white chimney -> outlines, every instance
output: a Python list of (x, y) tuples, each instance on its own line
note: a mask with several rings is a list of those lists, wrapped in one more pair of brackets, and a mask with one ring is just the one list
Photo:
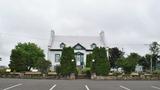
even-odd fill
[(51, 30), (50, 40), (49, 43), (48, 48), (52, 48), (51, 47), (54, 41), (55, 35), (55, 34), (54, 30)]
[(105, 39), (105, 35), (104, 31), (101, 31), (100, 34), (100, 39), (102, 43), (104, 46), (105, 48), (106, 46)]

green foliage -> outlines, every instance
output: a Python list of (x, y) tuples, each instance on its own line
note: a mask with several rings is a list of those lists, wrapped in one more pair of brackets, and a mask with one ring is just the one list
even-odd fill
[(61, 71), (61, 67), (60, 66), (56, 66), (56, 72), (58, 76), (60, 75)]
[(150, 65), (151, 55), (147, 54), (145, 56), (141, 57), (141, 58), (138, 63), (140, 63), (138, 64), (143, 66), (143, 70), (145, 70), (145, 71), (150, 69)]
[(82, 70), (82, 74), (85, 74), (86, 72), (92, 70), (89, 68), (83, 68)]
[(91, 75), (91, 68), (86, 68), (82, 69), (82, 74), (84, 74), (88, 77), (92, 76)]
[(77, 68), (78, 74), (86, 74), (86, 72), (91, 70), (91, 68), (86, 68), (80, 69), (82, 68)]
[(158, 60), (160, 57), (159, 55), (160, 51), (160, 45), (156, 42), (152, 42), (154, 43), (150, 44), (150, 46), (149, 50), (151, 51), (152, 55), (151, 59), (152, 57), (152, 61), (153, 69), (156, 69), (156, 67)]
[(156, 55), (158, 55), (160, 51), (160, 45), (156, 42), (152, 42), (154, 43), (150, 44), (150, 48), (149, 48), (152, 53)]
[[(64, 47), (62, 53), (60, 64), (61, 66), (60, 67), (61, 71), (60, 69), (61, 75), (66, 76), (71, 74), (72, 73), (77, 73), (76, 67), (76, 63), (74, 55), (74, 49), (70, 47)], [(72, 61), (73, 60), (75, 61)]]
[(40, 71), (43, 73), (47, 73), (49, 69), (51, 66), (51, 62), (47, 60), (40, 60), (38, 61), (37, 62), (37, 67), (39, 70)]
[(136, 53), (131, 53), (127, 58), (123, 57), (121, 58), (116, 62), (117, 66), (122, 67), (125, 73), (130, 73), (134, 71), (135, 69), (135, 67), (138, 63), (141, 58), (141, 56)]
[(116, 64), (116, 61), (124, 55), (124, 52), (121, 51), (116, 47), (112, 48), (109, 48), (109, 59), (111, 67), (114, 68), (116, 67), (115, 62)]
[(6, 72), (6, 68), (2, 68), (1, 70), (0, 68), (0, 74), (5, 74)]
[(11, 60), (9, 66), (10, 67), (12, 71), (18, 71), (16, 72), (25, 71), (30, 71), (31, 68), (38, 68), (37, 66), (39, 65), (36, 63), (42, 60), (44, 60), (45, 54), (44, 56), (43, 50), (36, 45), (37, 44), (31, 43), (18, 43), (18, 45), (15, 45), (17, 46), (13, 49), (12, 50), (11, 54), (10, 59)]
[(86, 67), (91, 67), (93, 58), (92, 55), (93, 54), (88, 54), (86, 58)]
[(160, 75), (160, 70), (156, 69), (158, 70), (153, 71), (153, 74), (158, 75)]
[(94, 47), (93, 53), (93, 57), (95, 61), (96, 62), (91, 62), (93, 63), (91, 68), (92, 72), (94, 72), (98, 75), (103, 75), (101, 76), (106, 75), (109, 73), (110, 69), (110, 65), (108, 59), (107, 61), (107, 56), (106, 49), (101, 47), (100, 48), (96, 47), (95, 49)]

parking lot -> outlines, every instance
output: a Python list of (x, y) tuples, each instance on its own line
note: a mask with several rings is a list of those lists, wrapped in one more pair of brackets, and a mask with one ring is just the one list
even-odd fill
[(160, 81), (111, 81), (93, 80), (46, 80), (22, 79), (0, 79), (0, 90), (160, 90)]

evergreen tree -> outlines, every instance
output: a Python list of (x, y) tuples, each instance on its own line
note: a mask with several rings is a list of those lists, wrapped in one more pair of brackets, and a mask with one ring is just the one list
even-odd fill
[(89, 67), (90, 68), (92, 64), (92, 60), (93, 60), (92, 54), (88, 54), (86, 58), (86, 67)]
[(61, 66), (60, 67), (60, 71), (61, 75), (66, 76), (70, 75), (72, 73), (76, 73), (76, 62), (74, 56), (74, 49), (70, 47), (64, 47), (62, 53), (60, 64)]
[(92, 71), (95, 71), (96, 75), (103, 75), (101, 76), (106, 75), (109, 73), (110, 69), (110, 65), (108, 59), (107, 61), (107, 56), (106, 49), (102, 47), (98, 48), (97, 46), (93, 51), (93, 57), (95, 61), (94, 63), (93, 61)]

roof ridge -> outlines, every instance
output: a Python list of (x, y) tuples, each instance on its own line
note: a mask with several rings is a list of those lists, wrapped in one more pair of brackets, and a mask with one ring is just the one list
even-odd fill
[(54, 36), (63, 37), (100, 37), (98, 36), (88, 36), (82, 35), (84, 36), (79, 35), (75, 36), (77, 35), (56, 35)]

